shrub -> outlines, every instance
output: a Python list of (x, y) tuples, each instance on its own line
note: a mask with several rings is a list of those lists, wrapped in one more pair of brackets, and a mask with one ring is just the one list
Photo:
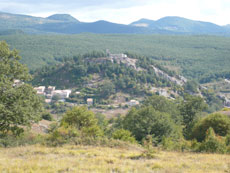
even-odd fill
[(162, 145), (163, 149), (165, 149), (171, 151), (180, 151), (189, 150), (191, 148), (191, 144), (190, 142), (183, 139), (184, 138), (178, 139), (176, 139), (176, 140), (170, 137), (164, 137), (162, 140)]
[(61, 126), (67, 127), (71, 126), (84, 133), (84, 135), (92, 136), (93, 137), (102, 136), (103, 134), (102, 130), (100, 128), (97, 123), (97, 119), (95, 118), (95, 114), (87, 109), (86, 107), (73, 107), (73, 108), (65, 113), (61, 122)]
[(230, 146), (230, 135), (229, 133), (226, 137), (225, 142), (227, 146)]
[(134, 137), (132, 135), (130, 131), (122, 129), (120, 129), (115, 131), (114, 131), (112, 135), (113, 138), (116, 139), (128, 142), (135, 143), (136, 143), (136, 141)]
[(47, 121), (52, 121), (53, 119), (52, 115), (48, 112), (45, 112), (47, 113), (42, 114), (42, 119), (49, 120)]
[(226, 136), (230, 131), (230, 119), (225, 115), (219, 113), (216, 113), (209, 115), (201, 120), (196, 124), (195, 125), (192, 131), (192, 137), (196, 139), (200, 142), (204, 140), (206, 135), (207, 130), (211, 127), (217, 135), (222, 136)]
[(222, 137), (220, 137), (216, 136), (215, 132), (214, 132), (213, 128), (210, 127), (207, 132), (207, 134), (205, 139), (206, 140), (202, 142), (199, 148), (200, 153), (201, 152), (216, 153), (226, 153), (227, 149), (224, 141)]
[(80, 132), (75, 128), (71, 127), (62, 127), (64, 126), (60, 127), (51, 132), (47, 139), (47, 144), (53, 146), (58, 146), (68, 143), (70, 143), (74, 137), (80, 136)]
[(45, 143), (46, 137), (46, 135), (34, 134), (29, 132), (25, 132), (17, 136), (11, 134), (5, 135), (0, 137), (0, 147), (14, 147), (18, 146), (31, 145), (39, 143)]
[(85, 107), (75, 107), (71, 110), (67, 111), (64, 115), (60, 125), (57, 128), (56, 124), (52, 125), (50, 129), (50, 135), (48, 139), (48, 144), (56, 146), (57, 145), (62, 145), (66, 143), (70, 143), (76, 141), (77, 138), (95, 138), (103, 136), (103, 132), (100, 128), (97, 123), (97, 119), (95, 117), (94, 113), (90, 111)]

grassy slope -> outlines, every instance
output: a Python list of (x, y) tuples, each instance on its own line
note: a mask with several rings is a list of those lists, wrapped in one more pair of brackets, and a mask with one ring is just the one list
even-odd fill
[(172, 173), (177, 172), (211, 173), (218, 172), (228, 172), (230, 169), (230, 162), (229, 155), (207, 154), (184, 153), (170, 152), (160, 152), (156, 155), (156, 159), (144, 160), (145, 159), (133, 160), (129, 157), (137, 156), (142, 152), (138, 149), (106, 148), (98, 147), (74, 146), (68, 146), (53, 148), (49, 148), (42, 146), (28, 146), (26, 147), (21, 147), (4, 149), (0, 149), (0, 172), (14, 172), (18, 173), (25, 172), (41, 172), (39, 173), (48, 172), (101, 172), (99, 173), (107, 172), (155, 172), (164, 173), (168, 172)]
[(230, 65), (230, 51), (229, 47), (230, 43), (230, 38), (226, 37), (208, 36), (178, 36), (156, 35), (130, 35), (108, 34), (81, 34), (77, 35), (18, 35), (0, 36), (0, 40), (5, 40), (14, 48), (21, 50), (22, 60), (24, 63), (28, 64), (30, 68), (36, 68), (43, 65), (56, 62), (55, 58), (63, 58), (64, 56), (68, 57), (73, 55), (85, 53), (94, 50), (104, 51), (108, 48), (112, 52), (116, 53), (128, 51), (128, 52), (135, 53), (142, 55), (157, 57), (158, 61), (165, 65), (175, 66), (179, 66), (180, 71), (186, 76), (200, 78), (198, 77), (204, 74), (216, 73), (228, 70)]

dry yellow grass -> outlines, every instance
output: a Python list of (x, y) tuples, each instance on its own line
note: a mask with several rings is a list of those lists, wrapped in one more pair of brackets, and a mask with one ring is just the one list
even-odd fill
[(156, 154), (156, 158), (148, 160), (146, 159), (139, 159), (135, 160), (130, 158), (141, 154), (141, 150), (135, 149), (110, 148), (104, 147), (78, 146), (50, 147), (36, 145), (34, 146), (20, 147), (7, 149), (3, 148), (0, 149), (0, 173), (25, 173), (29, 172), (44, 173), (50, 173), (57, 172), (61, 173), (68, 172), (101, 172), (99, 173), (107, 172), (111, 173), (120, 172), (133, 172), (142, 173), (146, 172), (161, 173), (191, 173), (189, 172), (199, 173), (230, 172), (230, 155), (208, 154), (185, 153), (173, 152), (167, 152), (161, 151)]

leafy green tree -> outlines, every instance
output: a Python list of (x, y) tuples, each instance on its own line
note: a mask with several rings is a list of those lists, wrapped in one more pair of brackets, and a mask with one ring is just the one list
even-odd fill
[(207, 104), (204, 101), (204, 99), (198, 96), (196, 96), (186, 95), (183, 101), (179, 106), (180, 112), (183, 120), (184, 130), (184, 136), (187, 138), (189, 138), (191, 133), (192, 127), (193, 127), (195, 122), (197, 121), (199, 117), (199, 113), (200, 113), (206, 109), (207, 108)]
[(196, 93), (198, 92), (198, 85), (196, 81), (188, 81), (185, 85), (184, 87), (187, 92)]
[(6, 42), (0, 42), (0, 132), (4, 134), (11, 131), (16, 135), (20, 134), (23, 130), (22, 126), (30, 126), (32, 122), (40, 120), (40, 114), (42, 111), (42, 105), (41, 100), (36, 94), (34, 90), (31, 85), (23, 83), (17, 84), (14, 83), (15, 80), (20, 80), (21, 82), (25, 82), (30, 80), (32, 76), (29, 75), (27, 67), (18, 61), (22, 58), (18, 55), (18, 51), (14, 50), (11, 51), (9, 47)]
[(151, 106), (156, 110), (160, 112), (164, 112), (169, 114), (175, 121), (176, 122), (181, 123), (181, 119), (180, 112), (177, 106), (174, 101), (169, 100), (166, 98), (162, 96), (154, 95), (152, 96), (147, 98), (144, 102), (144, 106)]
[(101, 87), (99, 89), (99, 96), (103, 98), (108, 98), (110, 95), (115, 93), (115, 85), (110, 81), (105, 81)]
[(139, 109), (132, 108), (123, 120), (124, 128), (125, 129), (129, 130), (135, 137), (138, 141), (140, 141), (147, 136), (150, 135), (158, 142), (160, 142), (164, 136), (167, 137), (172, 137), (179, 138), (180, 136), (180, 129), (174, 122), (171, 117), (168, 113), (162, 112), (156, 110), (152, 107), (150, 106), (146, 106), (148, 107), (143, 107)]
[(206, 133), (209, 128), (212, 128), (217, 135), (221, 136), (225, 136), (228, 134), (230, 134), (230, 118), (226, 115), (225, 115), (218, 113), (213, 113), (215, 114), (211, 114), (205, 117), (197, 123), (195, 125), (192, 131), (192, 137), (196, 139), (198, 140), (196, 141), (202, 141), (205, 139)]

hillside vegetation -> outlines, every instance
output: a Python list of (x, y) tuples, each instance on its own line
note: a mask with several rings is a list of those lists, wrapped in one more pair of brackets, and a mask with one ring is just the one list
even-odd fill
[(208, 36), (180, 36), (158, 35), (129, 35), (107, 34), (80, 34), (78, 35), (14, 35), (0, 36), (0, 40), (6, 40), (11, 46), (11, 48), (15, 48), (19, 50), (22, 57), (22, 62), (29, 65), (28, 66), (32, 69), (40, 67), (49, 64), (57, 63), (65, 57), (72, 57), (79, 54), (83, 54), (93, 50), (98, 51), (104, 51), (109, 48), (111, 52), (116, 53), (131, 52), (135, 54), (151, 57), (156, 61), (167, 67), (175, 70), (189, 78), (198, 79), (204, 82), (206, 82), (219, 77), (229, 77), (230, 55), (230, 50), (228, 46), (230, 43), (230, 38), (226, 37)]

